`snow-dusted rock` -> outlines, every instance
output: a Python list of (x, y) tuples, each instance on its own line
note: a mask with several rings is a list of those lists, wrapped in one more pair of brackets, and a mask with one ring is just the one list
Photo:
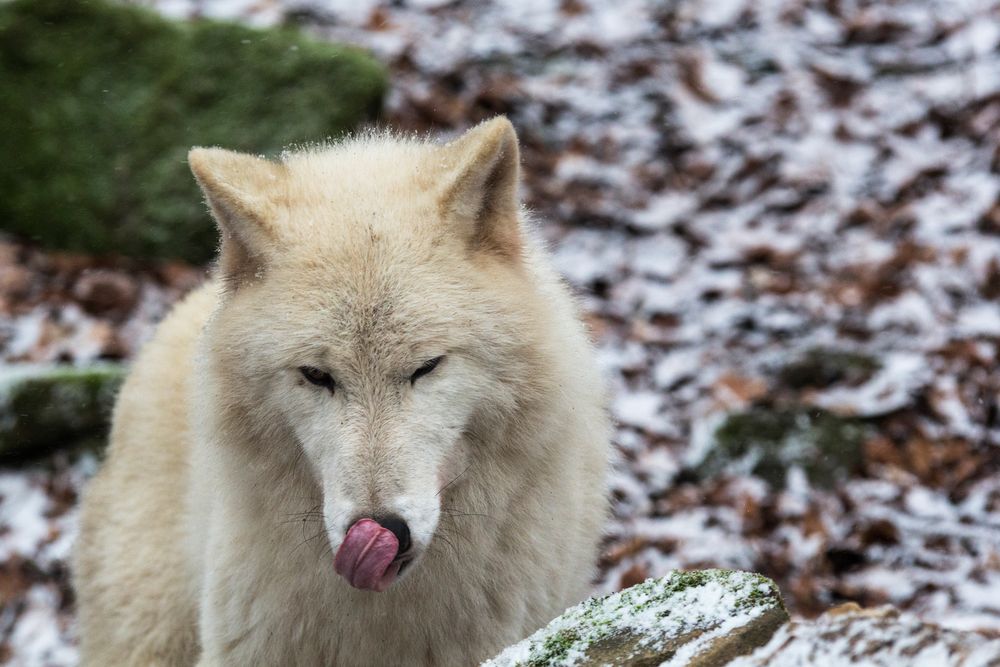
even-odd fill
[(483, 667), (598, 665), (684, 665), (704, 667), (722, 665), (765, 644), (788, 617), (776, 586), (762, 575), (725, 569), (687, 572), (674, 572), (660, 579), (651, 579), (620, 592), (601, 598), (592, 598), (568, 610), (544, 628), (485, 663)]
[(607, 665), (637, 667), (805, 667), (841, 665), (937, 667), (986, 667), (1000, 664), (1000, 640), (980, 633), (952, 630), (925, 623), (890, 606), (864, 610), (855, 603), (842, 604), (814, 620), (797, 619), (790, 622), (775, 583), (758, 574), (727, 570), (676, 571), (661, 579), (652, 579), (607, 597), (590, 599), (572, 608), (533, 635), (507, 649), (481, 667), (554, 667)]
[(874, 609), (862, 609), (853, 602), (831, 610), (814, 621), (793, 621), (776, 632), (768, 645), (747, 656), (730, 663), (731, 667), (797, 667), (835, 665), (864, 665), (870, 667), (893, 667), (904, 665), (915, 667), (983, 667), (1000, 664), (1000, 641), (974, 632), (958, 632), (923, 623), (888, 606)]

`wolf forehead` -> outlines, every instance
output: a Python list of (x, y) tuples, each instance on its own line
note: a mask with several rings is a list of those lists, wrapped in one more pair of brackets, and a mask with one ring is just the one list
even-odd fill
[(419, 240), (436, 238), (426, 232), (442, 218), (435, 187), (444, 175), (433, 168), (440, 167), (441, 146), (413, 139), (370, 136), (319, 149), (284, 154), (280, 163), (285, 177), (278, 183), (280, 206), (274, 211), (293, 232), (298, 231), (298, 240), (307, 244), (352, 244), (355, 252), (369, 245), (384, 252), (402, 241), (411, 246)]
[(266, 292), (273, 292), (274, 300), (283, 299), (281, 308), (267, 307), (259, 315), (273, 319), (277, 314), (282, 320), (279, 326), (288, 331), (289, 339), (328, 344), (341, 347), (352, 346), (385, 352), (387, 347), (409, 350), (449, 347), (463, 344), (471, 328), (468, 320), (484, 304), (483, 299), (472, 295), (476, 288), (449, 290), (442, 281), (424, 280), (409, 281), (405, 274), (395, 277), (373, 278), (370, 285), (359, 285), (354, 281), (337, 282), (335, 277), (306, 289), (280, 276), (271, 287), (260, 286)]
[[(499, 118), (481, 124), (447, 145), (374, 133), (325, 148), (284, 154), (280, 163), (221, 149), (192, 149), (188, 161), (220, 230), (221, 244), (217, 274), (223, 287), (222, 311), (237, 310), (236, 303), (266, 303), (271, 312), (260, 319), (280, 328), (282, 316), (299, 331), (316, 331), (362, 343), (422, 340), (435, 337), (487, 336), (492, 326), (476, 327), (471, 323), (498, 320), (484, 315), (525, 309), (523, 294), (518, 305), (502, 286), (525, 280), (525, 249), (518, 196), (519, 156), (516, 134), (507, 119)], [(269, 292), (264, 300), (240, 300), (243, 290)]]
[(379, 241), (414, 247), (422, 242), (441, 243), (456, 239), (498, 254), (509, 254), (517, 249), (519, 154), (516, 135), (509, 122), (501, 117), (477, 126), (458, 139), (446, 144), (385, 133), (371, 133), (327, 146), (285, 153), (278, 162), (216, 148), (194, 148), (189, 155), (190, 166), (220, 227), (223, 239), (238, 240), (251, 255), (266, 255), (261, 245), (282, 243), (287, 251), (296, 246), (354, 246), (355, 253)]

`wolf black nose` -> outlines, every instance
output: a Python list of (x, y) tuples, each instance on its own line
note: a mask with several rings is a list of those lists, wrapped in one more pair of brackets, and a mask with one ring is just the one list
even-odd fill
[(393, 533), (397, 538), (399, 545), (397, 554), (403, 554), (408, 550), (411, 544), (410, 533), (409, 529), (405, 521), (395, 515), (376, 519), (380, 525)]

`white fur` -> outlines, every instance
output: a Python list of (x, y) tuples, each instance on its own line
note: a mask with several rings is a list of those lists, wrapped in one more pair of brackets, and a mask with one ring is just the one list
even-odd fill
[[(86, 493), (75, 570), (84, 663), (95, 665), (428, 665), (473, 665), (536, 629), (587, 593), (604, 516), (608, 428), (602, 386), (575, 307), (517, 211), (517, 141), (507, 120), (496, 118), (449, 145), (374, 135), (321, 150), (289, 154), (278, 164), (215, 149), (193, 151), (190, 162), (224, 234), (218, 277), (178, 305), (140, 356), (119, 398), (107, 462)], [(409, 522), (418, 557), (386, 592), (353, 590), (333, 569), (333, 558), (352, 519), (392, 511)], [(333, 393), (303, 380), (299, 366), (327, 369), (338, 383)], [(425, 360), (444, 355), (436, 370), (411, 383), (409, 377)]]

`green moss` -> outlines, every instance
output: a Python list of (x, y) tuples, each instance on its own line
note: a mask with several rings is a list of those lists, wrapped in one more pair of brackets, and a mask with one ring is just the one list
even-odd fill
[(862, 461), (862, 444), (868, 429), (858, 420), (841, 417), (820, 409), (795, 406), (783, 408), (756, 407), (744, 412), (730, 415), (715, 431), (714, 446), (694, 471), (699, 478), (705, 479), (724, 474), (753, 474), (778, 487), (784, 485), (788, 468), (800, 466), (812, 483), (826, 487), (859, 469)]
[(579, 632), (573, 629), (562, 629), (543, 641), (540, 649), (537, 654), (531, 657), (527, 663), (527, 667), (546, 667), (560, 662), (566, 659), (572, 649), (580, 639)]
[(860, 353), (829, 348), (814, 348), (807, 351), (799, 358), (780, 369), (779, 378), (783, 384), (793, 389), (801, 389), (809, 387), (824, 388), (835, 384), (860, 385), (872, 377), (881, 367), (880, 362), (873, 357)]
[(7, 462), (41, 455), (54, 448), (105, 435), (115, 397), (125, 372), (119, 365), (102, 365), (87, 368), (78, 368), (63, 366), (48, 366), (0, 367), (0, 460)]
[(55, 248), (205, 261), (215, 252), (216, 234), (186, 164), (186, 151), (193, 145), (217, 145), (256, 153), (275, 154), (288, 145), (321, 141), (338, 136), (377, 114), (387, 85), (383, 69), (359, 50), (310, 40), (290, 29), (259, 30), (218, 22), (173, 23), (140, 8), (96, 1), (19, 0), (0, 4), (0, 116), (5, 120), (0, 142), (0, 227)]

